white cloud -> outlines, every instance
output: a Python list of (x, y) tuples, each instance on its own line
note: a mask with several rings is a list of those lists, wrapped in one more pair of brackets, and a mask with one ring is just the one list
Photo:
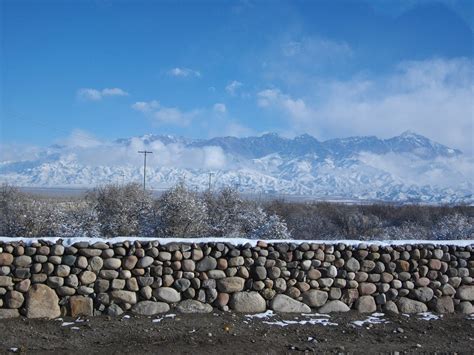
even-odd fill
[(226, 113), (227, 111), (226, 105), (222, 103), (217, 103), (213, 105), (213, 111), (219, 113)]
[(231, 95), (234, 96), (235, 96), (237, 92), (243, 85), (244, 84), (238, 81), (234, 80), (228, 84), (225, 88), (226, 92)]
[(175, 67), (168, 71), (168, 74), (172, 76), (179, 77), (201, 77), (201, 73), (199, 71), (187, 68), (185, 68)]
[(194, 118), (199, 114), (200, 110), (182, 111), (181, 109), (174, 107), (167, 107), (160, 105), (159, 101), (155, 100), (147, 102), (140, 101), (134, 103), (131, 107), (135, 110), (141, 112), (150, 118), (155, 124), (162, 125), (171, 125), (184, 127), (189, 126)]
[(82, 88), (77, 91), (76, 95), (79, 99), (89, 101), (101, 101), (104, 97), (121, 96), (128, 96), (128, 93), (122, 89), (118, 88), (105, 88), (101, 90), (90, 88)]
[(278, 89), (270, 89), (262, 91), (257, 95), (257, 103), (261, 108), (279, 110), (282, 115), (288, 118), (288, 122), (296, 133), (305, 132), (312, 133), (323, 139), (356, 135), (376, 135), (380, 137), (394, 136), (405, 130), (410, 129), (449, 146), (461, 149), (469, 154), (474, 152), (473, 144), (474, 86), (473, 78), (474, 66), (472, 61), (465, 59), (455, 59), (449, 60), (436, 59), (424, 61), (401, 63), (391, 75), (377, 78), (357, 77), (347, 81), (320, 82), (318, 91), (305, 97), (294, 98)]
[(45, 148), (22, 145), (1, 145), (0, 161), (41, 160), (52, 154), (61, 161), (70, 161), (93, 167), (100, 166), (131, 167), (140, 169), (143, 163), (143, 157), (136, 152), (142, 150), (152, 151), (153, 155), (149, 157), (148, 164), (151, 169), (160, 167), (202, 169), (219, 169), (227, 167), (230, 161), (222, 149), (216, 146), (196, 147), (187, 147), (182, 144), (176, 143), (165, 145), (159, 140), (150, 142), (135, 136), (126, 144), (94, 138), (92, 134), (81, 130), (75, 130), (67, 137), (57, 140), (62, 145)]
[(151, 112), (151, 111), (159, 109), (160, 105), (159, 101), (155, 100), (153, 100), (149, 102), (142, 102), (144, 101), (136, 102), (132, 105), (132, 107), (133, 109), (144, 113)]

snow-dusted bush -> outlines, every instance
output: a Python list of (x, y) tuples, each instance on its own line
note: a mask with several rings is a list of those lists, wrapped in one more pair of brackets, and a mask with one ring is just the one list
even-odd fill
[(287, 228), (286, 223), (282, 222), (277, 215), (271, 215), (264, 224), (258, 227), (251, 235), (252, 238), (257, 239), (287, 239), (291, 236)]
[(141, 187), (141, 185), (135, 183), (131, 183), (123, 186), (117, 185), (108, 185), (97, 188), (89, 192), (86, 199), (94, 208), (96, 212), (101, 234), (106, 237), (134, 235), (140, 235), (143, 227), (147, 222), (148, 217), (150, 213), (152, 201), (150, 194)]
[(0, 235), (21, 237), (44, 236), (52, 236), (57, 234), (60, 223), (58, 217), (58, 210), (55, 205), (44, 199), (35, 198), (27, 194), (23, 193), (17, 188), (4, 184), (0, 190)]
[(158, 220), (157, 227), (157, 235), (165, 237), (189, 237), (202, 236), (208, 233), (207, 214), (207, 209), (204, 202), (197, 194), (186, 187), (184, 183), (181, 183), (165, 192), (157, 201), (155, 207)]
[(257, 235), (269, 235), (275, 233), (273, 239), (281, 239), (290, 237), (284, 222), (280, 220), (278, 216), (270, 216), (263, 210), (261, 206), (252, 201), (245, 201), (235, 189), (229, 188), (225, 188), (215, 193), (207, 191), (204, 195), (204, 200), (206, 203), (208, 214), (209, 235), (224, 237), (253, 237), (258, 238)]

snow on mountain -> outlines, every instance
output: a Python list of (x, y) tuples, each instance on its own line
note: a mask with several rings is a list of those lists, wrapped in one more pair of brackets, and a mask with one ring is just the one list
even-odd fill
[(307, 134), (290, 139), (271, 133), (256, 137), (218, 137), (206, 140), (151, 134), (140, 137), (126, 138), (87, 147), (51, 145), (29, 159), (20, 161), (5, 160), (0, 162), (0, 181), (22, 186), (51, 187), (91, 187), (100, 184), (142, 181), (142, 156), (137, 155), (137, 150), (145, 148), (155, 152), (148, 160), (147, 179), (149, 187), (157, 189), (167, 188), (183, 180), (192, 187), (201, 190), (208, 188), (209, 172), (213, 173), (213, 187), (233, 186), (244, 192), (255, 194), (275, 194), (313, 196), (317, 198), (368, 199), (396, 201), (414, 201), (432, 203), (473, 203), (473, 158), (465, 156), (458, 150), (447, 147), (415, 133), (408, 131), (389, 139), (380, 139), (376, 137), (354, 137), (321, 141)]

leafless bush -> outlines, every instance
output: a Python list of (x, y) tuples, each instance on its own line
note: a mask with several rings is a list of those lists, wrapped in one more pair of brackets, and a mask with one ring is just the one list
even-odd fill
[(368, 205), (347, 205), (335, 203), (296, 203), (280, 201), (270, 201), (264, 208), (270, 213), (276, 213), (285, 220), (293, 237), (301, 239), (461, 239), (472, 238), (474, 231), (474, 207), (466, 206), (439, 206), (378, 204)]
[(135, 235), (139, 235), (143, 224), (146, 223), (146, 219), (151, 209), (151, 197), (148, 192), (144, 191), (140, 185), (135, 183), (131, 183), (123, 186), (117, 185), (108, 185), (94, 189), (87, 194), (86, 199), (97, 213), (97, 217), (101, 234), (106, 237)]

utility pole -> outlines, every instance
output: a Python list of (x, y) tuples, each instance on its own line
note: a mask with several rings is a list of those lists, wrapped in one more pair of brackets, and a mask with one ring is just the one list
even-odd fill
[(212, 175), (215, 173), (209, 172), (209, 184), (208, 182), (209, 186), (208, 187), (209, 191), (211, 191), (212, 177)]
[(143, 188), (145, 191), (146, 185), (146, 162), (147, 154), (151, 154), (154, 152), (143, 150), (145, 151), (138, 151), (138, 153), (143, 154), (144, 154), (144, 169), (143, 184)]

